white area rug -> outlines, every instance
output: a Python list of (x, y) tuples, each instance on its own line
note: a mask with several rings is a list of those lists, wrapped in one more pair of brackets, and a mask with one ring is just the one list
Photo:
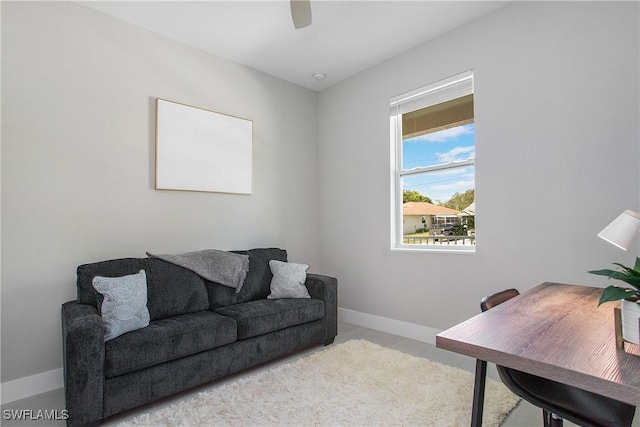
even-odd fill
[[(468, 426), (470, 422), (474, 377), (472, 373), (393, 350), (362, 340), (350, 340), (294, 361), (221, 386), (152, 413), (140, 415), (129, 421), (121, 423), (119, 427), (147, 426), (396, 426)], [(487, 379), (484, 419), (484, 426), (498, 426), (520, 400), (496, 380)]]

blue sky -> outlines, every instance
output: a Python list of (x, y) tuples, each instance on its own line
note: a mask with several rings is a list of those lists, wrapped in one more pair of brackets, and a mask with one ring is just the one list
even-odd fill
[[(403, 140), (403, 168), (408, 169), (449, 163), (451, 161), (459, 161), (475, 157), (475, 124), (469, 124), (409, 139)], [(434, 202), (439, 201), (446, 202), (456, 192), (460, 193), (475, 187), (474, 172), (474, 166), (464, 166), (459, 168), (437, 171), (426, 174), (404, 178), (403, 189), (417, 191), (426, 196), (430, 197)]]

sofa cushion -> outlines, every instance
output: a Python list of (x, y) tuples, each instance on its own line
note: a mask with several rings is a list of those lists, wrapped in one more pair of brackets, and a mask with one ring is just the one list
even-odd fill
[(167, 318), (179, 315), (197, 312), (209, 309), (208, 294), (202, 278), (196, 274), (186, 269), (159, 259), (145, 258), (145, 262), (148, 282), (148, 303), (151, 319), (156, 320)]
[(273, 276), (270, 285), (271, 292), (267, 298), (269, 299), (292, 298), (311, 298), (308, 290), (305, 285), (306, 277), (306, 272), (310, 267), (305, 264), (290, 263), (272, 260), (269, 263)]
[(249, 269), (240, 292), (236, 293), (234, 289), (223, 286), (213, 282), (205, 281), (209, 296), (209, 305), (212, 310), (222, 307), (261, 299), (265, 299), (270, 292), (270, 283), (272, 278), (272, 274), (269, 265), (269, 260), (287, 261), (287, 251), (275, 248), (260, 248), (244, 251), (234, 251), (232, 252), (249, 256)]
[(77, 270), (77, 294), (79, 303), (90, 304), (98, 308), (102, 305), (103, 297), (92, 287), (92, 281), (95, 276), (114, 277), (135, 274), (144, 269), (147, 276), (147, 305), (151, 320), (157, 320), (174, 316), (206, 310), (209, 308), (208, 294), (203, 279), (191, 271), (159, 259), (149, 258), (127, 258), (98, 262), (79, 266)]
[(208, 311), (203, 311), (150, 322), (148, 327), (127, 333), (105, 343), (105, 376), (110, 378), (166, 362), (172, 360), (228, 344), (236, 340), (236, 320)]
[(235, 319), (237, 323), (237, 339), (244, 339), (265, 334), (274, 331), (324, 318), (324, 304), (322, 300), (314, 299), (283, 299), (271, 300), (263, 299), (219, 308), (214, 311), (219, 314)]
[(103, 301), (99, 309), (105, 329), (104, 341), (110, 340), (128, 332), (148, 326), (150, 319), (147, 307), (147, 284), (145, 270), (140, 270), (139, 274), (128, 275), (120, 277), (108, 277), (94, 276), (92, 283), (94, 287), (103, 297)]

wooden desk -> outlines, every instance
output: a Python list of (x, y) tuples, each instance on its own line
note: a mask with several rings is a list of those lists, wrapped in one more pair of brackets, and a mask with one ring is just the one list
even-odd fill
[[(598, 288), (554, 283), (544, 283), (486, 312), (480, 314), (437, 335), (436, 340), (437, 347), (567, 384), (633, 405), (640, 406), (640, 346), (626, 344), (625, 348), (616, 347), (614, 312), (615, 303), (597, 304), (602, 289)], [(476, 392), (479, 386), (484, 387), (484, 371), (476, 368)], [(482, 411), (480, 403), (479, 424), (474, 401), (474, 412), (472, 420), (476, 425), (481, 425)]]

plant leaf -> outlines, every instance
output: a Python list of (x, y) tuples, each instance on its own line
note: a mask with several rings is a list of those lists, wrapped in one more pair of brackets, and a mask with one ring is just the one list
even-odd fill
[(636, 277), (640, 276), (640, 271), (636, 271), (636, 270), (629, 267), (627, 267), (619, 263), (612, 263), (620, 267), (630, 275), (632, 276), (636, 276)]
[[(610, 279), (620, 280), (634, 287), (640, 291), (640, 276), (633, 275), (626, 271), (620, 271), (608, 269), (604, 269), (602, 270), (597, 270), (589, 271), (588, 273), (597, 275), (606, 276)], [(619, 263), (615, 265), (620, 265)]]
[(596, 270), (588, 271), (588, 273), (596, 275), (600, 275), (610, 277), (614, 274), (618, 272), (617, 271), (609, 269), (604, 269), (602, 270)]
[(614, 286), (609, 286), (603, 290), (598, 304), (599, 305), (603, 304), (604, 302), (615, 301), (628, 298), (634, 296), (640, 295), (640, 291)]
[(620, 272), (617, 272), (609, 277), (612, 279), (614, 279), (622, 281), (634, 287), (639, 290), (640, 290), (640, 277), (630, 276)]
[(634, 269), (635, 270), (640, 272), (640, 257), (637, 257), (635, 262)]

